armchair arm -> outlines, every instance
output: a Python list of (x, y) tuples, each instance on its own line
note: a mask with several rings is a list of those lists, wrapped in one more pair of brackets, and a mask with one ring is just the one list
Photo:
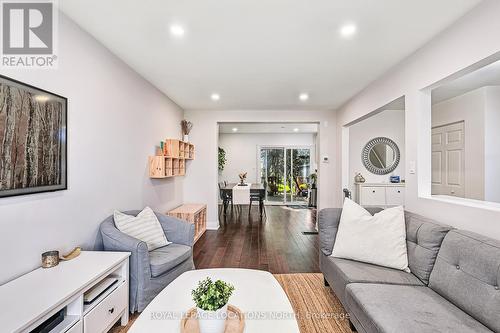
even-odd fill
[(148, 248), (145, 242), (130, 236), (118, 230), (114, 225), (113, 216), (110, 217), (100, 224), (100, 232), (102, 237), (103, 245), (105, 251), (131, 252), (129, 263), (130, 289), (130, 295), (131, 299), (130, 304), (130, 310), (133, 311), (136, 303), (137, 295), (137, 290), (147, 284), (151, 274)]
[(101, 225), (100, 230), (103, 240), (103, 245), (105, 250), (107, 251), (128, 252), (140, 254), (148, 254), (147, 244), (145, 242), (130, 236), (120, 231), (114, 226), (110, 226), (105, 222)]
[(173, 243), (186, 245), (192, 247), (194, 243), (194, 224), (187, 222), (181, 220), (173, 217), (157, 213), (156, 214), (158, 219), (166, 235), (168, 241)]

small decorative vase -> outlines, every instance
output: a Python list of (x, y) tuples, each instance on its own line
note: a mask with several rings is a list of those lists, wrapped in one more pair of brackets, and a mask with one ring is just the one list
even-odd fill
[(183, 141), (185, 142), (189, 142), (189, 135), (185, 134), (183, 137)]
[(355, 183), (364, 183), (365, 181), (364, 177), (360, 174), (362, 173), (357, 173), (354, 178)]
[(227, 310), (228, 304), (219, 309), (215, 311), (208, 311), (197, 308), (198, 320), (199, 325), (200, 333), (223, 333), (225, 329), (225, 325), (227, 317)]
[(59, 252), (54, 250), (55, 251), (50, 251), (42, 253), (42, 267), (45, 268), (49, 268), (57, 266), (59, 263)]

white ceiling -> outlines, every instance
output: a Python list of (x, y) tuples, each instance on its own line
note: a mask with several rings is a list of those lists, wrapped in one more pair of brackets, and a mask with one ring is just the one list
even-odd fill
[(405, 96), (402, 96), (398, 98), (381, 107), (350, 123), (346, 126), (351, 126), (364, 121), (367, 119), (386, 111), (399, 111), (404, 112), (406, 111), (405, 106)]
[(432, 103), (435, 104), (466, 93), (485, 86), (500, 86), (500, 61), (495, 62), (463, 76), (457, 79), (438, 87), (432, 91)]
[[(480, 0), (283, 0), (152, 0), (143, 2), (128, 0), (65, 0), (58, 3), (65, 13), (143, 76), (185, 109), (335, 109), (371, 82), (425, 43), (477, 4)], [(339, 28), (345, 23), (357, 23), (358, 33), (348, 41), (339, 36)], [(169, 34), (170, 24), (181, 24), (186, 30), (185, 38), (174, 38)], [(298, 94), (307, 91), (311, 98), (306, 102), (298, 101)], [(220, 94), (220, 100), (214, 103), (209, 96), (215, 92)]]
[[(261, 134), (278, 133), (285, 133), (302, 134), (307, 133), (309, 134), (318, 132), (318, 124), (314, 123), (219, 123), (219, 133), (228, 134), (240, 134), (257, 133)], [(232, 131), (235, 127), (238, 131)]]

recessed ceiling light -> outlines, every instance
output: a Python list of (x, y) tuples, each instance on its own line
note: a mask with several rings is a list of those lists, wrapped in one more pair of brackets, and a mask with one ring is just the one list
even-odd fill
[(352, 24), (347, 24), (343, 25), (340, 29), (340, 33), (342, 37), (347, 38), (352, 37), (357, 31), (357, 27), (356, 25), (351, 23)]
[(220, 100), (220, 95), (216, 93), (214, 93), (211, 95), (211, 99), (214, 101), (216, 101)]
[(237, 132), (238, 130), (239, 129), (235, 127), (233, 128), (232, 129), (233, 132)]
[(180, 25), (176, 24), (170, 26), (170, 31), (171, 35), (175, 36), (176, 37), (183, 37), (185, 33), (185, 29)]
[(309, 99), (309, 95), (306, 93), (302, 93), (299, 95), (299, 99), (302, 101), (307, 101)]
[(300, 130), (298, 128), (294, 128), (293, 130), (294, 132), (298, 132)]

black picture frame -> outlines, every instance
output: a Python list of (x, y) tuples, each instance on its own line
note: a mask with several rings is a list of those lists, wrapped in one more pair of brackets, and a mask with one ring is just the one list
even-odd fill
[(68, 102), (67, 98), (43, 89), (0, 75), (0, 198), (39, 193), (67, 190), (68, 186), (67, 149), (67, 132)]

